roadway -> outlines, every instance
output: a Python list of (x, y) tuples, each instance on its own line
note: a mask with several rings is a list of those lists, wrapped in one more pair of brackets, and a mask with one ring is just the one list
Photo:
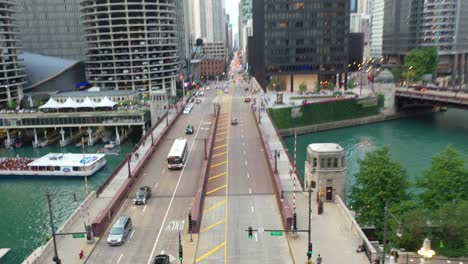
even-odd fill
[[(173, 260), (178, 257), (178, 233), (187, 229), (188, 213), (192, 204), (204, 155), (204, 139), (208, 137), (212, 119), (213, 109), (213, 99), (217, 92), (212, 90), (207, 92), (201, 104), (195, 104), (190, 114), (181, 116), (153, 154), (142, 171), (139, 179), (135, 184), (128, 197), (117, 214), (113, 221), (120, 215), (127, 215), (131, 217), (133, 224), (133, 230), (123, 245), (115, 247), (107, 246), (107, 232), (99, 241), (86, 263), (118, 264), (131, 263), (151, 263), (155, 256), (159, 254), (169, 254)], [(187, 138), (189, 152), (185, 167), (181, 170), (172, 171), (167, 169), (166, 159), (175, 138)], [(134, 206), (133, 201), (134, 195), (139, 187), (145, 185), (151, 186), (153, 194), (146, 205)], [(193, 124), (195, 130), (193, 135), (185, 135), (185, 128), (188, 123)]]
[[(247, 227), (270, 229), (282, 229), (282, 224), (273, 188), (272, 183), (254, 119), (250, 111), (250, 103), (243, 103), (244, 97), (250, 96), (241, 85), (231, 84), (230, 93), (222, 96), (220, 117), (213, 148), (203, 215), (196, 254), (195, 263), (292, 263), (286, 237), (271, 237), (266, 233), (255, 233), (253, 238), (249, 239), (246, 231)], [(231, 118), (236, 118), (239, 125), (231, 125)]]

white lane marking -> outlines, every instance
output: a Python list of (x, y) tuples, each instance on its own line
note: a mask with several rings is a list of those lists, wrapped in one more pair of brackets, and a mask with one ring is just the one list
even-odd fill
[(158, 185), (158, 183), (156, 183), (154, 187), (153, 191), (156, 190), (156, 189)]
[(118, 259), (117, 264), (120, 262), (123, 256), (123, 254), (121, 254)]
[(142, 211), (145, 212), (145, 211), (147, 207), (147, 205), (144, 206)]
[(165, 251), (163, 249), (160, 254), (165, 254)]
[(182, 231), (184, 227), (185, 221), (186, 220), (170, 220), (166, 228), (166, 231)]
[(255, 234), (255, 239), (257, 243), (258, 241), (258, 237), (256, 232)]
[(254, 213), (254, 208), (255, 207), (251, 206), (252, 213)]
[(242, 145), (245, 146), (245, 143), (243, 141)]
[(247, 173), (247, 177), (250, 178), (250, 175), (248, 171)]
[(244, 157), (246, 155), (246, 151), (244, 149), (243, 154), (244, 152)]
[(161, 174), (164, 174), (166, 170), (167, 169), (163, 169)]
[(244, 138), (244, 135), (242, 133), (241, 137)]
[(130, 236), (130, 238), (131, 240), (135, 232), (135, 230), (133, 230)]
[[(185, 170), (186, 166), (184, 166), (179, 176), (175, 189), (173, 193), (169, 204), (162, 222), (161, 226), (164, 226), (167, 219), (167, 217), (171, 208), (175, 195), (177, 191), (182, 178), (183, 174)], [(160, 228), (158, 234), (156, 238), (149, 258), (147, 264), (151, 264), (153, 260), (153, 256), (158, 242), (163, 229), (164, 228)], [(195, 135), (195, 140), (198, 136), (200, 129), (203, 120), (201, 120), (199, 126)], [(190, 157), (192, 149), (195, 144), (192, 144), (186, 159), (188, 163), (188, 161)]]
[(252, 193), (252, 191), (250, 187), (249, 188), (249, 193)]
[(248, 166), (247, 160), (246, 162), (245, 160), (245, 165)]

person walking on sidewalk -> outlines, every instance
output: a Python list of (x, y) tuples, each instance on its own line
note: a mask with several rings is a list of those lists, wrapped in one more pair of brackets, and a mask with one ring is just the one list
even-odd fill
[(317, 264), (321, 264), (322, 262), (322, 257), (319, 255), (321, 254), (319, 254), (316, 260), (316, 262)]

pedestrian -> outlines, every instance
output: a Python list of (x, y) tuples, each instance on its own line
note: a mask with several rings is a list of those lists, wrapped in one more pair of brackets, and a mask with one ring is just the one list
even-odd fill
[(82, 249), (79, 254), (79, 256), (80, 260), (84, 258), (84, 252)]
[(395, 254), (393, 251), (390, 253), (389, 262), (389, 264), (394, 264), (396, 263)]
[(316, 260), (317, 264), (321, 264), (322, 262), (322, 258), (320, 254), (319, 254)]
[(277, 156), (279, 160), (280, 157), (280, 151), (278, 151), (278, 155)]

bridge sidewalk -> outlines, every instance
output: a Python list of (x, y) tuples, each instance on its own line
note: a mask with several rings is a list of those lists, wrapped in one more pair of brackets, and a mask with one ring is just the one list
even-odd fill
[[(84, 217), (72, 217), (62, 226), (67, 226), (67, 229), (59, 232), (85, 232), (84, 221), (88, 222), (93, 221), (98, 215), (108, 204), (128, 177), (128, 166), (123, 166), (114, 178), (104, 190), (101, 195), (90, 202), (88, 208), (83, 208), (83, 212)], [(57, 241), (58, 255), (62, 262), (68, 264), (83, 263), (97, 243), (89, 244), (88, 245), (85, 238), (79, 238), (75, 239), (70, 235), (64, 236), (57, 236)], [(54, 250), (44, 250), (43, 247), (36, 250), (23, 264), (36, 263), (51, 263), (54, 255)], [(151, 137), (149, 136), (136, 152), (132, 153), (132, 158), (130, 164), (131, 171), (135, 169), (141, 161), (140, 159), (148, 152), (151, 146)], [(166, 122), (162, 121), (153, 131), (153, 137), (155, 141), (161, 134), (166, 126)], [(171, 110), (168, 115), (169, 124), (175, 118), (177, 113)], [(80, 261), (79, 254), (82, 249), (84, 252), (84, 258)], [(33, 261), (34, 255), (38, 256), (44, 254), (37, 261)], [(138, 159), (135, 154), (138, 154)]]
[[(346, 228), (346, 222), (343, 221), (338, 206), (333, 203), (326, 203), (324, 206), (324, 212), (321, 216), (316, 214), (317, 204), (314, 198), (312, 200), (312, 210), (313, 214), (312, 218), (311, 239), (313, 243), (313, 254), (312, 259), (314, 262), (318, 254), (322, 255), (324, 263), (350, 263), (359, 264), (370, 263), (365, 254), (357, 254), (355, 250), (361, 242), (356, 239)], [(294, 202), (293, 193), (295, 188), (297, 192), (296, 197), (296, 208), (298, 229), (308, 229), (308, 195), (302, 192), (302, 188), (295, 174), (291, 174), (293, 166), (288, 158), (288, 151), (283, 145), (282, 140), (277, 133), (271, 120), (265, 111), (260, 111), (260, 116), (261, 126), (271, 151), (270, 155), (274, 155), (276, 149), (280, 154), (277, 163), (277, 169), (285, 195), (284, 196), (292, 207)], [(306, 263), (307, 259), (306, 255), (308, 242), (308, 237), (307, 233), (302, 233), (295, 237), (288, 236), (289, 247), (295, 263)], [(257, 115), (261, 100), (262, 95), (259, 95), (256, 100), (257, 104)], [(293, 157), (294, 153), (289, 153)], [(266, 105), (270, 102), (265, 101)]]

